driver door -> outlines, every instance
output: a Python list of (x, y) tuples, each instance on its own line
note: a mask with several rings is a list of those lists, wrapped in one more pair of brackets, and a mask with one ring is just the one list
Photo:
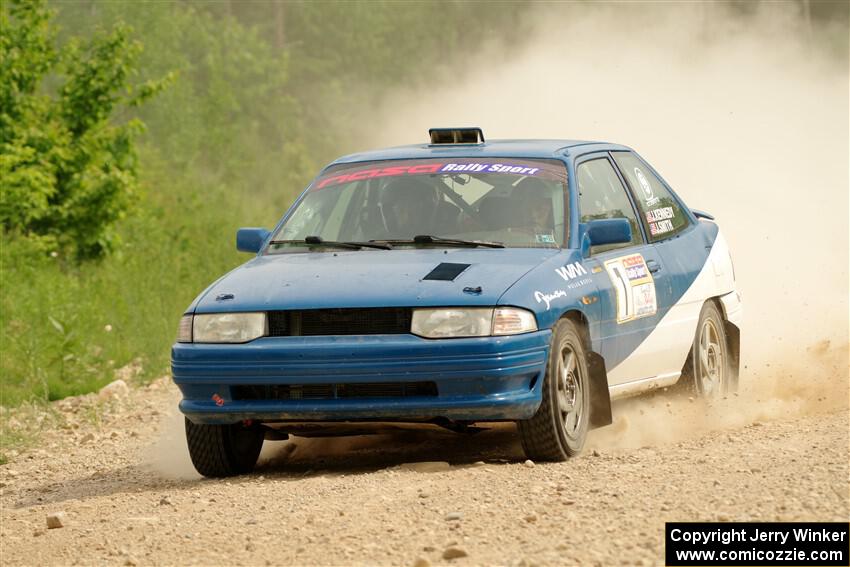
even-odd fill
[(601, 344), (596, 348), (606, 361), (609, 386), (614, 387), (631, 382), (654, 378), (664, 370), (656, 362), (656, 357), (637, 348), (653, 330), (659, 318), (659, 299), (664, 296), (668, 282), (661, 269), (661, 260), (654, 246), (647, 242), (630, 195), (607, 153), (588, 155), (576, 163), (576, 176), (579, 193), (580, 222), (585, 223), (595, 219), (626, 218), (632, 227), (632, 242), (592, 247), (590, 257), (585, 262), (599, 291), (599, 335)]

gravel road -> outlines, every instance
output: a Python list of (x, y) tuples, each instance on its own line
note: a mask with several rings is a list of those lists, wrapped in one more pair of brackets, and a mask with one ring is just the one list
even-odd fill
[[(800, 367), (744, 374), (751, 387), (715, 406), (668, 393), (616, 404), (616, 424), (592, 433), (584, 456), (559, 464), (525, 462), (512, 426), (500, 426), (467, 438), (447, 432), (400, 431), (378, 436), (267, 442), (256, 473), (228, 480), (202, 480), (192, 472), (182, 438), (182, 420), (173, 409), (179, 394), (166, 378), (103, 403), (91, 396), (58, 403), (43, 423), (48, 425), (38, 445), (17, 455), (0, 469), (0, 546), (3, 565), (372, 565), (483, 565), (662, 564), (664, 521), (846, 521), (850, 515), (848, 439), (847, 349), (827, 352), (809, 353), (818, 364), (800, 362)], [(47, 517), (58, 512), (63, 528), (47, 529)]]

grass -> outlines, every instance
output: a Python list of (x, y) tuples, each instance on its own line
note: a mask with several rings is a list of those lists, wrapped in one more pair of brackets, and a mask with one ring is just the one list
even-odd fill
[(134, 214), (123, 221), (118, 229), (124, 245), (115, 254), (99, 263), (75, 265), (57, 254), (46, 254), (25, 239), (5, 236), (0, 249), (0, 280), (2, 287), (0, 318), (0, 406), (16, 406), (27, 401), (44, 402), (95, 391), (114, 379), (116, 370), (139, 358), (143, 369), (137, 378), (144, 383), (167, 372), (171, 347), (180, 315), (196, 295), (219, 276), (250, 257), (235, 251), (235, 231), (240, 225), (271, 225), (282, 210), (272, 211), (264, 199), (240, 200), (234, 195), (247, 194), (213, 184), (190, 186), (163, 171), (153, 171), (144, 178), (149, 193), (141, 199)]

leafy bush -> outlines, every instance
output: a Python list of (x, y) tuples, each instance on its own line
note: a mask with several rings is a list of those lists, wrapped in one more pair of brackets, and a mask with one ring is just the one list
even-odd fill
[[(78, 259), (99, 257), (112, 248), (114, 236), (111, 228), (127, 209), (137, 184), (137, 160), (133, 139), (144, 127), (137, 118), (118, 123), (113, 118), (125, 108), (139, 105), (161, 89), (165, 81), (151, 81), (135, 87), (130, 84), (141, 47), (139, 43), (130, 41), (127, 27), (117, 27), (110, 32), (101, 32), (84, 42), (72, 41), (58, 49), (54, 47), (54, 35), (50, 26), (51, 15), (42, 2), (13, 0), (8, 8), (0, 10), (0, 177), (2, 184), (0, 203), (0, 223), (5, 231), (26, 235), (47, 247), (70, 252)], [(58, 88), (46, 89), (48, 79), (59, 84)]]
[[(426, 81), (468, 47), (495, 33), (495, 27), (517, 28), (512, 7), (486, 13), (465, 2), (396, 4), (272, 3), (219, 2), (114, 2), (84, 0), (57, 3), (53, 19), (42, 4), (0, 3), (1, 113), (24, 118), (4, 118), (0, 152), (3, 240), (0, 250), (0, 406), (91, 392), (115, 378), (117, 370), (140, 359), (142, 381), (168, 372), (169, 351), (180, 315), (193, 297), (215, 278), (247, 258), (234, 250), (233, 234), (240, 225), (271, 226), (322, 163), (365, 142), (362, 109), (377, 105), (388, 88), (399, 82)], [(153, 98), (162, 77), (173, 72), (174, 80)], [(84, 116), (64, 111), (71, 102)], [(100, 253), (102, 262), (80, 262)], [(148, 103), (132, 106), (140, 94)]]
[(244, 208), (224, 185), (196, 185), (197, 180), (176, 178), (169, 168), (143, 148), (139, 158), (147, 164), (140, 174), (141, 185), (168, 186), (168, 191), (149, 193), (136, 210), (118, 225), (122, 245), (103, 262), (78, 264), (71, 256), (41, 254), (35, 242), (18, 238), (0, 248), (0, 273), (4, 287), (0, 299), (0, 404), (13, 405), (26, 400), (52, 400), (93, 391), (119, 376), (115, 371), (140, 359), (139, 380), (160, 376), (168, 371), (169, 347), (174, 340), (178, 318), (195, 295), (219, 275), (246, 259), (235, 250), (233, 236), (241, 220), (250, 216), (269, 225), (278, 211), (260, 213)]
[[(194, 180), (196, 192), (209, 185), (225, 184), (232, 193), (246, 199), (263, 199), (282, 210), (315, 172), (323, 157), (316, 158), (315, 148), (305, 142), (304, 107), (313, 101), (297, 100), (291, 80), (291, 61), (287, 51), (277, 51), (253, 29), (242, 25), (235, 18), (220, 18), (204, 9), (205, 3), (196, 7), (190, 3), (94, 2), (90, 8), (74, 4), (63, 3), (57, 20), (75, 33), (92, 34), (99, 25), (116, 26), (126, 22), (136, 30), (145, 47), (138, 60), (141, 80), (149, 80), (173, 70), (178, 77), (162, 94), (136, 111), (147, 127), (145, 139), (165, 168), (170, 168), (174, 177)], [(156, 192), (169, 190), (165, 186), (151, 188)]]

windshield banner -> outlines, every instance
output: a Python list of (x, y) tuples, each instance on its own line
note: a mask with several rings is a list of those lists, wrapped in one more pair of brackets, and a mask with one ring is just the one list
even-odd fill
[(311, 187), (312, 190), (376, 178), (421, 175), (478, 175), (497, 174), (524, 177), (528, 176), (566, 182), (566, 169), (563, 163), (557, 160), (501, 158), (485, 159), (462, 158), (450, 160), (419, 159), (415, 160), (392, 160), (335, 166), (315, 180)]

